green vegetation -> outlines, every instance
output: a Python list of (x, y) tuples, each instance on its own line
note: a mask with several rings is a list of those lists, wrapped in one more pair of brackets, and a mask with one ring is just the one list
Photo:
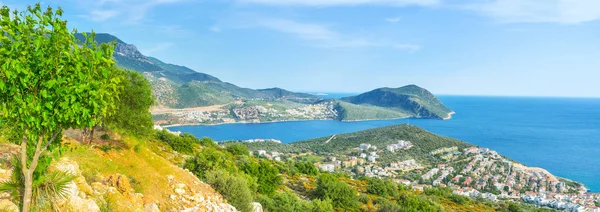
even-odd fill
[(116, 112), (106, 118), (107, 125), (117, 129), (124, 129), (128, 133), (135, 135), (150, 135), (152, 132), (153, 123), (151, 114), (149, 113), (150, 107), (154, 102), (154, 96), (152, 95), (151, 84), (146, 80), (142, 74), (133, 71), (125, 70), (120, 70), (120, 74), (124, 79), (120, 85), (120, 94), (116, 106)]
[(396, 110), (421, 118), (433, 118), (442, 119), (447, 118), (449, 113), (453, 112), (445, 106), (432, 94), (428, 91), (415, 85), (409, 85), (398, 88), (381, 88), (355, 96), (342, 98), (342, 101), (350, 102), (350, 103), (362, 105), (369, 105), (382, 107)]
[(373, 145), (380, 149), (384, 149), (388, 145), (403, 140), (410, 141), (414, 146), (408, 150), (391, 153), (386, 151), (381, 154), (380, 161), (388, 162), (405, 160), (406, 159), (414, 159), (423, 164), (435, 164), (443, 161), (438, 157), (428, 155), (432, 151), (440, 148), (451, 147), (455, 147), (462, 149), (472, 146), (472, 145), (458, 140), (436, 135), (414, 126), (404, 125), (397, 125), (337, 135), (328, 143), (324, 143), (331, 138), (331, 136), (285, 144), (270, 142), (245, 143), (250, 151), (264, 150), (271, 151), (276, 151), (284, 153), (301, 153), (312, 152), (318, 156), (338, 155), (347, 155), (355, 154), (357, 150), (354, 149), (362, 143), (368, 143)]
[(346, 121), (364, 120), (377, 119), (392, 119), (405, 118), (410, 116), (409, 113), (405, 113), (398, 110), (391, 109), (387, 108), (368, 105), (364, 105), (354, 104), (342, 101), (336, 101), (336, 106), (335, 108), (338, 112), (338, 116), (339, 120)]
[[(77, 177), (71, 173), (54, 170), (48, 170), (46, 166), (43, 174), (38, 174), (33, 176), (34, 180), (32, 187), (32, 210), (39, 211), (47, 211), (52, 209), (56, 202), (62, 199), (67, 195), (69, 182), (70, 183)], [(19, 158), (13, 158), (11, 164), (13, 172), (9, 181), (3, 182), (0, 186), (0, 192), (7, 192), (11, 194), (11, 196), (16, 197), (17, 201), (22, 202), (20, 198), (20, 192), (25, 186), (24, 184), (22, 164)]]
[(317, 188), (315, 189), (315, 193), (318, 198), (326, 200), (331, 200), (333, 206), (339, 210), (350, 211), (358, 211), (359, 204), (355, 189), (354, 189), (347, 184), (339, 180), (336, 176), (329, 174), (321, 174), (317, 179)]
[(21, 206), (23, 211), (30, 211), (33, 195), (34, 174), (41, 158), (45, 157), (44, 153), (57, 143), (63, 130), (70, 128), (77, 129), (94, 126), (102, 122), (102, 118), (112, 114), (119, 94), (117, 87), (121, 80), (112, 58), (114, 45), (108, 44), (97, 45), (93, 40), (94, 34), (84, 35), (86, 41), (80, 42), (67, 27), (67, 22), (61, 19), (62, 9), (54, 10), (50, 7), (43, 11), (39, 3), (22, 11), (12, 11), (5, 5), (0, 10), (0, 27), (2, 31), (0, 35), (0, 67), (4, 67), (0, 73), (0, 122), (11, 123), (13, 131), (20, 137), (21, 153), (20, 157), (23, 181), (23, 185)]
[(303, 211), (314, 212), (333, 212), (334, 210), (330, 200), (324, 200), (324, 201), (317, 199), (310, 201), (303, 200), (298, 197), (294, 192), (290, 191), (285, 191), (274, 194), (272, 197), (264, 196), (259, 197), (258, 202), (262, 205), (264, 210), (267, 211), (278, 212), (276, 211), (289, 212)]
[(319, 171), (314, 165), (312, 162), (304, 162), (298, 161), (300, 162), (296, 162), (294, 166), (298, 171), (299, 173), (304, 174), (311, 176), (314, 176), (318, 174), (319, 172)]
[(367, 180), (366, 181), (368, 185), (366, 189), (366, 193), (375, 195), (383, 197), (394, 196), (396, 196), (400, 186), (400, 189), (403, 189), (403, 187), (397, 184), (390, 181), (383, 180), (378, 178), (367, 178)]
[(262, 194), (273, 195), (278, 186), (282, 184), (282, 179), (279, 172), (278, 168), (274, 166), (269, 162), (265, 160), (261, 160), (259, 163), (251, 162), (246, 162), (241, 165), (241, 169), (245, 173), (257, 179), (258, 187), (258, 192)]
[(166, 129), (161, 131), (156, 131), (155, 134), (156, 138), (164, 142), (170, 146), (173, 150), (184, 153), (193, 153), (197, 146), (198, 145), (211, 146), (213, 147), (217, 145), (211, 140), (207, 138), (199, 139), (192, 135), (188, 133), (184, 133), (179, 136), (171, 134)]
[(252, 192), (247, 184), (246, 180), (243, 176), (230, 174), (228, 171), (222, 170), (216, 169), (218, 170), (212, 170), (206, 173), (206, 177), (205, 181), (209, 184), (226, 199), (237, 209), (241, 211), (252, 211), (252, 206), (251, 204), (253, 199)]

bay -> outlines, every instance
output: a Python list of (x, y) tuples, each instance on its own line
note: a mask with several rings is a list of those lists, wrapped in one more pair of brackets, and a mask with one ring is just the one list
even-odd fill
[(271, 138), (280, 140), (285, 143), (391, 125), (407, 123), (418, 126), (437, 134), (454, 138), (480, 146), (489, 148), (528, 166), (543, 168), (558, 176), (582, 182), (593, 191), (600, 191), (600, 99), (570, 98), (495, 97), (455, 96), (439, 96), (442, 102), (457, 113), (448, 121), (421, 119), (406, 119), (351, 122), (327, 121), (303, 121), (251, 124), (228, 124), (208, 126), (184, 126), (168, 128), (173, 131), (189, 132), (199, 137), (209, 137), (218, 141), (227, 140), (240, 140), (260, 138)]

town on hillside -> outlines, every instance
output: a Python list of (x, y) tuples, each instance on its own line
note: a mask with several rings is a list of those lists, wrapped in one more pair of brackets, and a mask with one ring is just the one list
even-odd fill
[[(473, 147), (462, 149), (455, 147), (440, 148), (430, 152), (427, 156), (438, 158), (446, 162), (432, 165), (421, 164), (417, 159), (410, 159), (394, 161), (380, 160), (383, 154), (409, 150), (414, 146), (410, 141), (400, 140), (381, 149), (369, 143), (361, 143), (345, 155), (328, 156), (322, 161), (314, 164), (324, 172), (341, 172), (346, 173), (356, 178), (364, 176), (376, 178), (389, 179), (411, 187), (416, 190), (422, 190), (427, 187), (433, 186), (448, 187), (456, 194), (474, 198), (482, 198), (492, 201), (507, 200), (522, 201), (536, 206), (568, 211), (583, 211), (600, 212), (596, 202), (600, 200), (600, 194), (588, 192), (582, 184), (554, 176), (544, 169), (527, 167), (521, 164), (514, 162), (487, 148)], [(280, 161), (302, 156), (316, 154), (311, 152), (301, 154), (289, 153), (282, 153), (275, 151), (258, 150), (250, 153), (260, 157)]]

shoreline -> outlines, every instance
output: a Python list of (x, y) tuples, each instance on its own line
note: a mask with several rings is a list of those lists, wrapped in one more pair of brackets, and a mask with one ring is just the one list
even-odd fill
[(243, 121), (239, 122), (221, 123), (207, 124), (203, 123), (189, 124), (178, 124), (166, 125), (160, 127), (167, 128), (175, 127), (192, 126), (214, 126), (230, 124), (261, 124), (276, 123), (293, 122), (314, 121), (336, 121), (348, 123), (354, 122), (369, 121), (378, 121), (395, 120), (406, 119), (415, 118), (411, 116), (407, 116), (409, 117), (392, 118), (386, 119), (370, 119), (348, 120), (326, 119), (307, 119), (285, 120), (270, 121), (254, 122), (245, 122)]
[(447, 115), (447, 117), (442, 119), (443, 120), (448, 120), (452, 119), (452, 115), (456, 114), (456, 112), (452, 111), (453, 112), (449, 112)]
[[(204, 123), (182, 124), (160, 125), (158, 125), (164, 128), (178, 127), (189, 126), (215, 126), (229, 124), (256, 124), (277, 123), (290, 122), (313, 121), (336, 121), (348, 123), (354, 122), (371, 121), (378, 121), (395, 120), (406, 119), (417, 118), (413, 116), (407, 116), (405, 117), (392, 118), (382, 119), (363, 119), (349, 120), (327, 119), (298, 119), (286, 120), (266, 121), (252, 122), (242, 121), (236, 122), (218, 123), (214, 123), (208, 124)], [(452, 115), (457, 113), (453, 112), (448, 113), (448, 117), (440, 119), (443, 120), (448, 120), (452, 119)]]

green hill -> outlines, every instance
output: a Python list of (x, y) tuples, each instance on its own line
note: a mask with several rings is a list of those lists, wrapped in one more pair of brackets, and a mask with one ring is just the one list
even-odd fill
[[(240, 99), (256, 99), (271, 100), (284, 99), (298, 102), (311, 103), (322, 99), (313, 95), (301, 93), (297, 93), (278, 88), (263, 89), (257, 90), (239, 87), (230, 83), (224, 82), (215, 77), (208, 74), (198, 72), (187, 67), (166, 63), (156, 58), (146, 56), (141, 53), (134, 45), (126, 43), (117, 37), (113, 35), (105, 33), (98, 33), (95, 38), (98, 43), (117, 42), (114, 55), (116, 61), (119, 66), (145, 74), (146, 77), (153, 83), (155, 96), (157, 96), (158, 103), (175, 108), (184, 108), (215, 105), (230, 103), (235, 100)], [(80, 39), (84, 38), (82, 34), (75, 35)]]
[(335, 137), (330, 136), (291, 143), (289, 144), (282, 144), (270, 142), (250, 143), (246, 144), (251, 151), (265, 150), (270, 151), (276, 151), (284, 153), (293, 153), (297, 154), (311, 152), (316, 155), (323, 156), (334, 155), (332, 156), (348, 155), (352, 153), (360, 144), (365, 143), (371, 144), (381, 150), (385, 150), (386, 146), (402, 140), (410, 141), (414, 146), (406, 151), (402, 151), (392, 154), (382, 154), (383, 160), (396, 160), (415, 159), (421, 163), (431, 165), (441, 162), (439, 157), (430, 156), (429, 153), (437, 149), (451, 147), (455, 147), (462, 149), (473, 146), (473, 145), (454, 139), (433, 134), (415, 126), (405, 125), (390, 126), (366, 130), (350, 133), (335, 135)]
[(400, 111), (387, 108), (369, 105), (359, 105), (337, 100), (336, 103), (336, 111), (338, 111), (338, 119), (342, 121), (372, 120), (374, 119), (378, 120), (387, 119), (394, 119), (411, 117), (410, 113), (407, 113)]
[(381, 88), (355, 96), (342, 98), (341, 100), (355, 104), (364, 105), (370, 105), (393, 109), (401, 112), (406, 113), (418, 118), (425, 118), (446, 119), (450, 118), (452, 111), (441, 103), (435, 96), (425, 89), (415, 85), (410, 85), (398, 88)]

